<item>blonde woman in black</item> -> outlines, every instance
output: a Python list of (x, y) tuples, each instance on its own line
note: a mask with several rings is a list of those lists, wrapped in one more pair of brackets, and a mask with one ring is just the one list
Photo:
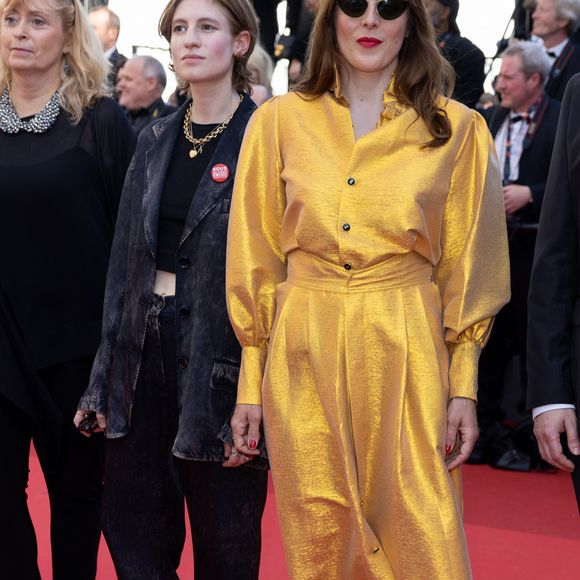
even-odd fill
[(0, 561), (3, 578), (40, 579), (35, 535), (26, 500), (30, 444), (32, 437), (43, 468), (50, 500), (53, 579), (94, 579), (100, 534), (99, 520), (102, 473), (100, 454), (104, 441), (82, 439), (69, 420), (86, 385), (99, 341), (106, 271), (123, 180), (134, 149), (134, 135), (119, 106), (106, 96), (107, 63), (78, 0), (2, 0), (0, 38), (0, 363), (0, 432), (2, 467), (0, 482), (0, 511), (2, 518)]

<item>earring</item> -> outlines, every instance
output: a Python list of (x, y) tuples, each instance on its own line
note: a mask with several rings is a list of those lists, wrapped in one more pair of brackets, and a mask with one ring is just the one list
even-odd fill
[(67, 59), (65, 57), (64, 61), (63, 70), (65, 75), (68, 76), (70, 75), (71, 69), (70, 65)]

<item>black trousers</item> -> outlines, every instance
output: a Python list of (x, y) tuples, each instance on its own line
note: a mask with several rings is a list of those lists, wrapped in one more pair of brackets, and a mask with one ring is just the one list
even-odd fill
[(509, 303), (497, 314), (488, 343), (482, 352), (479, 364), (478, 420), (482, 434), (504, 418), (501, 406), (506, 384), (505, 378), (507, 366), (511, 358), (516, 354), (519, 358), (519, 374), (520, 380), (514, 397), (518, 403), (520, 413), (524, 412), (527, 375), (526, 337), (527, 333), (527, 298), (532, 266), (535, 241), (535, 234), (528, 232), (522, 232), (514, 235), (510, 242), (511, 299)]
[(130, 432), (124, 437), (108, 440), (103, 507), (103, 528), (120, 580), (178, 579), (176, 572), (185, 540), (184, 498), (187, 502), (192, 534), (196, 580), (257, 580), (260, 556), (260, 528), (267, 490), (267, 472), (251, 468), (225, 469), (218, 463), (183, 460), (172, 457), (171, 450), (177, 432), (178, 414), (176, 379), (175, 320), (174, 298), (155, 297), (151, 308), (132, 414)]
[[(51, 510), (51, 539), (53, 580), (90, 580), (95, 578), (98, 548), (100, 537), (100, 507), (102, 480), (102, 454), (104, 443), (103, 436), (86, 438), (78, 433), (72, 422), (80, 398), (88, 383), (93, 357), (60, 364), (37, 372), (62, 412), (63, 418), (61, 449), (55, 469), (45, 475)], [(32, 436), (32, 425), (26, 415), (4, 397), (0, 396), (0, 439), (2, 463), (0, 481), (0, 572), (6, 579), (31, 580), (41, 579), (37, 563), (37, 544), (34, 530), (28, 509), (26, 489), (28, 484), (30, 443)]]

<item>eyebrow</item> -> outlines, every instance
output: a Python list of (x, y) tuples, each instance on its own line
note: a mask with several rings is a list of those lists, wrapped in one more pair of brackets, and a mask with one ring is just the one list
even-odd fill
[[(195, 22), (209, 22), (218, 25), (220, 24), (220, 21), (212, 17), (208, 16), (204, 16), (195, 20)], [(183, 18), (178, 18), (178, 19), (173, 20), (172, 25), (174, 25), (178, 23), (187, 23), (189, 19)]]
[[(28, 16), (39, 16), (48, 19), (50, 18), (50, 14), (49, 12), (45, 12), (41, 10), (29, 10), (28, 12)], [(17, 7), (14, 7), (4, 10), (4, 14), (9, 14), (16, 13), (18, 12)], [(21, 5), (24, 6), (24, 4)]]

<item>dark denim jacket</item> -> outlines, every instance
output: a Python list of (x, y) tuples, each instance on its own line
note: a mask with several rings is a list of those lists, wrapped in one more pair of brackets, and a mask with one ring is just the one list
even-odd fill
[[(186, 220), (182, 241), (177, 252), (176, 293), (176, 342), (178, 359), (179, 427), (173, 450), (177, 456), (199, 460), (223, 460), (223, 440), (228, 438), (229, 420), (235, 406), (241, 351), (227, 315), (225, 296), (225, 254), (230, 202), (238, 156), (245, 128), (256, 106), (246, 95), (221, 138), (209, 167), (218, 162), (227, 165), (230, 170), (229, 178), (224, 183), (216, 183), (207, 171), (196, 191)], [(130, 428), (131, 414), (155, 277), (158, 213), (167, 170), (182, 123), (186, 103), (179, 111), (142, 132), (127, 177), (120, 206), (107, 278), (101, 344), (94, 364), (89, 386), (79, 404), (80, 408), (92, 409), (107, 414), (107, 438), (116, 438), (127, 434)]]

